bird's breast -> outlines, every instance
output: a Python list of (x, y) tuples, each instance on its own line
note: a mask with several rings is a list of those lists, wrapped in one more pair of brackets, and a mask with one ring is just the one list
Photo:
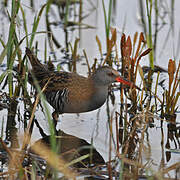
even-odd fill
[(88, 93), (83, 93), (83, 92), (77, 96), (77, 94), (75, 99), (74, 97), (76, 96), (72, 96), (73, 98), (71, 99), (66, 103), (64, 105), (63, 113), (80, 113), (87, 112), (95, 110), (99, 108), (103, 105), (106, 100), (108, 93), (108, 89), (103, 88), (98, 88), (94, 90), (90, 90), (92, 91)]

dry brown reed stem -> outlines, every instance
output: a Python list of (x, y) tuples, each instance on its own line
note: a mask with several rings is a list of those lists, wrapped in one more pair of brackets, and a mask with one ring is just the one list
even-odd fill
[(136, 83), (137, 72), (141, 58), (144, 56), (145, 56), (150, 53), (152, 49), (149, 48), (145, 50), (139, 57), (136, 64), (135, 75), (135, 81)]
[(138, 32), (135, 32), (133, 40), (133, 46), (132, 51), (133, 49), (132, 56), (134, 56), (135, 48), (135, 47), (137, 40), (138, 36)]
[(145, 41), (144, 38), (144, 36), (142, 32), (141, 31), (139, 38), (138, 46), (136, 52), (134, 59), (136, 60), (138, 56), (140, 51), (141, 43)]
[(168, 167), (163, 169), (162, 172), (164, 174), (170, 172), (168, 171), (174, 170), (180, 168), (180, 162), (178, 162)]
[(175, 122), (168, 120), (160, 118), (159, 116), (154, 114), (151, 112), (147, 110), (145, 113), (144, 109), (140, 114), (138, 114), (134, 117), (131, 119), (131, 122), (135, 120), (137, 118), (138, 118), (142, 119), (147, 117), (148, 115), (148, 118), (156, 118), (158, 120), (168, 122), (172, 124), (177, 124)]
[(179, 61), (178, 67), (176, 72), (174, 84), (172, 92), (172, 94), (175, 94), (175, 92), (179, 84), (180, 80), (179, 78), (178, 80), (178, 76), (180, 69), (180, 63)]
[(73, 178), (74, 178), (78, 175), (76, 173), (69, 169), (69, 167), (68, 167), (66, 162), (56, 154), (50, 150), (47, 146), (40, 142), (37, 144), (35, 144), (32, 146), (32, 150), (41, 157), (47, 161), (49, 165), (50, 165), (54, 168), (58, 170), (58, 171), (63, 173), (68, 179)]
[(123, 157), (126, 155), (122, 154), (124, 155), (118, 154), (117, 155), (119, 159), (120, 159), (125, 163), (129, 165), (131, 165), (139, 168), (143, 168), (143, 165), (136, 161), (134, 161), (130, 159)]
[(29, 121), (28, 126), (26, 130), (24, 135), (23, 144), (21, 150), (25, 150), (26, 149), (28, 144), (29, 144), (31, 136), (30, 133), (30, 131), (33, 120), (36, 109), (37, 106), (39, 102), (40, 96), (45, 90), (48, 84), (51, 79), (52, 78), (50, 78), (41, 91), (42, 92), (39, 92), (36, 98), (32, 112), (31, 117)]
[(169, 90), (168, 95), (169, 93), (168, 97), (170, 97), (171, 90), (171, 86), (173, 82), (174, 78), (174, 74), (176, 69), (176, 65), (174, 60), (170, 59), (168, 64), (168, 68), (169, 82)]
[(144, 145), (144, 134), (146, 130), (147, 125), (145, 124), (144, 123), (143, 129), (141, 133), (141, 137), (139, 141), (139, 146), (138, 153), (139, 151), (138, 156), (138, 163), (142, 164), (142, 154), (143, 152), (147, 152)]
[(118, 53), (118, 48), (116, 43), (115, 46), (115, 63), (117, 63), (117, 65), (120, 65), (120, 59)]
[(83, 51), (86, 61), (88, 67), (88, 71), (89, 75), (91, 75), (91, 71), (89, 63), (87, 56), (87, 55), (84, 49), (83, 50)]
[(149, 89), (149, 90), (152, 94), (152, 95), (156, 97), (157, 100), (158, 98), (158, 100), (162, 105), (163, 102), (154, 92)]
[(77, 60), (77, 56), (78, 58), (77, 51), (78, 43), (80, 39), (78, 38), (76, 38), (74, 45), (74, 49), (72, 49), (72, 60), (73, 72), (77, 72), (77, 66), (76, 68)]
[[(118, 47), (116, 42), (117, 40), (117, 35), (116, 35), (114, 40), (115, 40), (114, 46), (116, 47), (114, 47), (115, 51), (115, 59), (114, 57), (115, 62), (115, 64), (116, 62), (119, 66), (120, 64), (118, 53)], [(111, 27), (110, 26), (111, 33), (112, 35), (115, 31), (116, 33), (116, 29)]]
[(136, 131), (137, 125), (137, 123), (134, 127), (133, 125), (133, 128), (130, 133), (127, 141), (126, 141), (124, 146), (125, 146), (124, 152), (122, 153), (127, 154), (129, 146), (130, 141), (128, 140), (133, 137)]
[(29, 180), (28, 175), (29, 174), (33, 173), (31, 172), (26, 168), (28, 167), (24, 168), (24, 178), (25, 180)]
[(109, 179), (111, 180), (112, 178), (112, 173), (111, 160), (112, 146), (112, 133), (113, 135), (112, 129), (113, 115), (113, 111), (110, 117), (110, 121), (109, 124), (110, 122), (109, 127), (110, 132), (109, 137), (109, 158), (108, 167)]
[(112, 32), (112, 36), (110, 40), (109, 38), (107, 41), (108, 49), (106, 57), (104, 60), (104, 62), (102, 64), (104, 67), (105, 63), (108, 63), (108, 59), (110, 58), (112, 50), (116, 43), (117, 35), (116, 34), (116, 30), (115, 28)]
[[(176, 67), (175, 60), (170, 59), (168, 65), (169, 84), (169, 90), (167, 91), (165, 91), (166, 103), (167, 104), (166, 107), (166, 113), (171, 114), (171, 115), (175, 113), (175, 107), (177, 102), (180, 95), (180, 92), (177, 92), (177, 94), (175, 94), (177, 90), (180, 80), (180, 79), (178, 79), (179, 72), (180, 68), (180, 62), (179, 62), (177, 70), (176, 71)], [(174, 79), (174, 75), (175, 73), (175, 77)]]
[(101, 56), (101, 58), (103, 58), (102, 49), (101, 43), (97, 35), (96, 36), (96, 41), (98, 45), (100, 54)]

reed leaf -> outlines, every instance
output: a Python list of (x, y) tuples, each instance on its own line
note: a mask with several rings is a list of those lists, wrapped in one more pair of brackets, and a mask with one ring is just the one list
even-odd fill
[(34, 40), (35, 36), (39, 23), (39, 22), (41, 18), (41, 16), (45, 7), (46, 7), (46, 4), (42, 6), (38, 14), (38, 16), (34, 18), (33, 26), (32, 31), (32, 35), (30, 40), (29, 47), (32, 47), (32, 44)]
[(26, 19), (25, 13), (20, 3), (20, 8), (23, 19), (23, 24), (26, 37), (26, 45), (28, 48), (28, 41), (29, 43), (28, 36), (28, 31)]
[(102, 48), (101, 43), (97, 35), (96, 36), (96, 41), (98, 45), (99, 51), (102, 59), (103, 55), (102, 52)]
[(7, 54), (7, 45), (3, 50), (0, 55), (0, 65), (1, 65), (4, 59)]

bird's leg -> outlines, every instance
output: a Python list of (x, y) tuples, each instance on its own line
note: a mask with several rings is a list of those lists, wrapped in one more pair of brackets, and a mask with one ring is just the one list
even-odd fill
[(60, 114), (56, 111), (55, 110), (52, 114), (53, 119), (55, 127), (56, 127), (58, 121), (59, 115)]
[(58, 121), (59, 115), (60, 114), (56, 111), (55, 110), (52, 114), (53, 120), (54, 120)]

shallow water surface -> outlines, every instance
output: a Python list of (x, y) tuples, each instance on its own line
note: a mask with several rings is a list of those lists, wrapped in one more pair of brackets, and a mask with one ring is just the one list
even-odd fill
[[(164, 170), (166, 177), (180, 178), (179, 166), (180, 158), (179, 154), (180, 152), (180, 116), (177, 112), (174, 123), (170, 123), (165, 120), (160, 118), (160, 110), (156, 113), (146, 115), (146, 106), (141, 113), (134, 114), (128, 111), (126, 115), (126, 105), (132, 103), (126, 98), (124, 105), (121, 102), (119, 90), (114, 90), (115, 100), (114, 105), (109, 97), (107, 101), (100, 109), (91, 112), (79, 114), (64, 114), (60, 116), (57, 129), (93, 144), (93, 145), (106, 162), (113, 159), (117, 156), (116, 119), (120, 120), (127, 116), (131, 120), (135, 118), (136, 131), (130, 126), (126, 125), (128, 132), (125, 132), (123, 125), (118, 131), (120, 148), (118, 153), (122, 154), (127, 147), (127, 157), (140, 163), (145, 167), (140, 167), (138, 175), (151, 175), (153, 171), (158, 175), (158, 170)], [(60, 65), (64, 70), (68, 71), (71, 63), (71, 52), (67, 43), (71, 43), (73, 47), (76, 37), (80, 39), (78, 48), (79, 58), (77, 65), (77, 72), (86, 76), (88, 70), (85, 59), (83, 56), (83, 49), (85, 49), (90, 65), (92, 65), (96, 57), (99, 62), (101, 58), (96, 40), (96, 34), (101, 41), (103, 53), (106, 53), (106, 42), (102, 2), (97, 0), (92, 2), (87, 0), (83, 2), (83, 9), (82, 18), (83, 28), (77, 24), (63, 29), (63, 25), (56, 5), (52, 5), (48, 18), (52, 22), (52, 34), (62, 48), (56, 48), (54, 40), (52, 43), (55, 53), (47, 45), (47, 52), (55, 66)], [(180, 58), (178, 51), (179, 46), (178, 42), (180, 23), (177, 19), (180, 6), (180, 1), (176, 0), (174, 7), (174, 14), (170, 12), (172, 8), (170, 2), (166, 1), (160, 3), (159, 13), (162, 19), (159, 21), (160, 27), (157, 38), (157, 42), (155, 63), (166, 70), (168, 66), (168, 60), (171, 58), (176, 60)], [(29, 118), (23, 97), (17, 97), (17, 111), (10, 114), (8, 110), (10, 103), (9, 99), (2, 92), (8, 92), (7, 85), (0, 93), (2, 106), (0, 118), (1, 119), (0, 126), (2, 139), (7, 143), (8, 147), (19, 148), (22, 146), (22, 136), (27, 125)], [(138, 1), (130, 0), (128, 1), (122, 0), (120, 1), (115, 1), (112, 14), (112, 27), (117, 28), (117, 37), (118, 47), (123, 31), (127, 36), (130, 35), (132, 39), (135, 32), (142, 32), (144, 29), (140, 21), (140, 14)], [(31, 138), (33, 143), (41, 139), (43, 133), (49, 136), (49, 125), (44, 111), (39, 104), (35, 113), (35, 118), (39, 124), (39, 126), (35, 123)], [(36, 1), (34, 10), (28, 8), (29, 4), (29, 0), (25, 0), (22, 5), (26, 14), (28, 30), (32, 28), (33, 18), (46, 1)], [(44, 33), (35, 35), (38, 43), (38, 58), (43, 60), (44, 56), (45, 41), (47, 40), (47, 35)], [(1, 25), (0, 32), (4, 41), (7, 42), (9, 24), (7, 23), (7, 17), (3, 14), (1, 8)], [(163, 87), (158, 84), (158, 95), (162, 100), (162, 94), (168, 87), (168, 72), (162, 72), (159, 77), (159, 81), (163, 81)], [(78, 23), (79, 17), (74, 15), (79, 9), (79, 5), (77, 4), (69, 7), (72, 16), (68, 16), (71, 21), (76, 20)], [(43, 13), (38, 27), (38, 31), (46, 31), (45, 13)], [(22, 24), (22, 18), (20, 15), (19, 24), (19, 39), (25, 36)], [(141, 61), (141, 66), (150, 64), (147, 55)], [(6, 70), (6, 61), (4, 60), (0, 68), (0, 74)], [(154, 72), (152, 90), (154, 90), (157, 76)], [(142, 80), (138, 74), (137, 86), (142, 85)], [(26, 45), (24, 41), (21, 48), (24, 56)], [(120, 113), (122, 109), (124, 113), (124, 117), (117, 115), (116, 112)], [(169, 18), (174, 15), (173, 27)], [(154, 97), (152, 97), (151, 105), (155, 103)], [(54, 110), (48, 105), (51, 114)], [(11, 108), (15, 107), (15, 103), (11, 103)], [(112, 136), (110, 137), (110, 129), (112, 128)], [(104, 8), (108, 9), (107, 1)], [(112, 127), (108, 124), (112, 120)], [(27, 91), (31, 90), (30, 84)], [(130, 169), (130, 165), (127, 165), (127, 169)], [(9, 11), (11, 6), (6, 7)], [(69, 52), (66, 52), (67, 48), (69, 48)], [(1, 165), (5, 164), (2, 160)], [(162, 108), (158, 105), (158, 109)], [(133, 118), (129, 117), (133, 114)], [(174, 167), (174, 163), (178, 168)], [(117, 165), (116, 169), (120, 168)], [(2, 45), (0, 49), (2, 51)]]

